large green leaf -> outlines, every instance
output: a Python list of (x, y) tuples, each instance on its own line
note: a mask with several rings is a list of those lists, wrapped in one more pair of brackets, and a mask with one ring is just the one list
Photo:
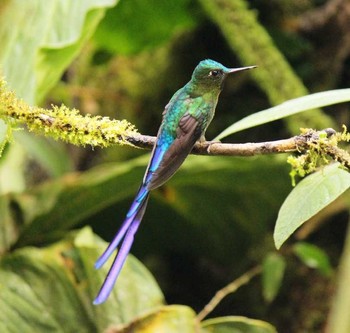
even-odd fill
[[(81, 49), (86, 40), (91, 36), (99, 22), (102, 18), (107, 7), (114, 6), (118, 0), (54, 0), (50, 1), (40, 0), (23, 1), (13, 0), (2, 1), (0, 8), (0, 38), (1, 42), (0, 55), (0, 75), (4, 75), (9, 86), (20, 97), (32, 104), (41, 102), (50, 89), (54, 86), (64, 71)], [(3, 180), (0, 192), (5, 193), (9, 191), (20, 191), (24, 189), (24, 163), (19, 163), (18, 159), (24, 162), (26, 151), (37, 159), (51, 175), (57, 176), (70, 169), (70, 161), (67, 155), (57, 144), (51, 146), (45, 140), (30, 136), (23, 131), (21, 145), (11, 145), (10, 150), (14, 150), (3, 161), (0, 170), (0, 176)], [(56, 164), (58, 159), (61, 163)]]
[(88, 227), (75, 235), (71, 235), (66, 240), (44, 249), (24, 248), (4, 257), (0, 263), (0, 321), (1, 332), (101, 332), (111, 325), (126, 325), (135, 318), (159, 307), (163, 302), (163, 296), (150, 273), (133, 257), (129, 256), (113, 291), (106, 303), (99, 306), (92, 305), (92, 301), (96, 294), (107, 272), (107, 268), (97, 271), (93, 269), (93, 263), (106, 245), (94, 236)]
[[(239, 158), (191, 156), (176, 176), (164, 188), (163, 193), (159, 192), (153, 194), (156, 198), (167, 204), (166, 211), (160, 212), (149, 206), (148, 215), (150, 220), (160, 221), (147, 228), (152, 228), (153, 237), (157, 235), (162, 248), (177, 248), (186, 253), (194, 254), (209, 253), (215, 261), (227, 264), (233, 262), (237, 265), (247, 249), (248, 244), (268, 229), (282, 201), (288, 190), (285, 165), (281, 158)], [(166, 222), (169, 236), (165, 239), (160, 236), (163, 229)], [(146, 234), (146, 240), (150, 241), (150, 234)], [(240, 263), (244, 265), (244, 260)], [(182, 241), (178, 242), (179, 237)]]
[(277, 333), (276, 329), (268, 323), (263, 321), (237, 316), (230, 316), (226, 317), (211, 319), (207, 320), (202, 323), (202, 333)]
[(94, 36), (96, 43), (101, 47), (107, 50), (121, 54), (126, 54), (135, 53), (155, 46), (165, 41), (174, 34), (184, 30), (188, 30), (195, 25), (195, 20), (196, 16), (192, 14), (189, 8), (191, 1), (187, 0), (168, 1), (150, 0), (146, 1), (140, 0), (123, 1), (116, 7), (108, 11), (105, 18), (101, 23)]
[[(107, 267), (98, 271), (93, 269), (93, 263), (106, 245), (93, 235), (89, 227), (71, 234), (66, 239), (47, 248), (39, 249), (30, 247), (21, 249), (4, 257), (0, 262), (0, 327), (2, 333), (23, 332), (102, 332), (109, 331), (144, 333), (158, 332), (177, 333), (198, 333), (198, 324), (195, 313), (191, 308), (179, 305), (163, 306), (163, 296), (152, 276), (135, 258), (129, 256), (109, 298), (104, 304), (97, 306), (92, 305), (92, 300), (96, 294), (107, 272)], [(268, 323), (243, 317), (224, 317), (205, 321), (200, 324), (203, 332), (275, 333), (274, 328)]]
[(317, 213), (333, 201), (350, 187), (350, 173), (340, 168), (338, 162), (325, 167), (305, 178), (300, 182), (297, 185), (288, 196), (281, 207), (278, 216), (274, 232), (274, 238), (277, 249), (289, 238), (292, 233), (306, 221)]
[(24, 221), (24, 225), (19, 235), (18, 245), (39, 244), (58, 239), (64, 235), (66, 231), (75, 226), (83, 220), (114, 203), (125, 199), (132, 196), (136, 191), (142, 175), (145, 163), (145, 157), (121, 164), (113, 164), (100, 166), (92, 170), (82, 174), (68, 174), (64, 177), (44, 184), (27, 193), (14, 195), (14, 200), (20, 209), (19, 213)]
[[(143, 244), (167, 249), (180, 247), (184, 250), (194, 253), (199, 253), (210, 246), (215, 257), (221, 260), (229, 260), (227, 249), (243, 251), (248, 242), (244, 237), (252, 237), (268, 227), (268, 222), (273, 220), (277, 210), (288, 190), (287, 167), (282, 159), (261, 157), (248, 159), (238, 158), (191, 156), (174, 178), (164, 187), (152, 194), (145, 220), (152, 221), (144, 231)], [(107, 218), (94, 226), (100, 230), (113, 230), (105, 234), (108, 238), (115, 232), (124, 217), (131, 200), (141, 181), (149, 155), (119, 164), (109, 164), (98, 167), (83, 174), (72, 174), (53, 182), (49, 182), (25, 194), (14, 195), (13, 200), (19, 208), (16, 217), (21, 217), (25, 224), (19, 231), (17, 246), (40, 244), (62, 237), (67, 230), (111, 205), (118, 204)], [(163, 238), (166, 229), (168, 237)], [(282, 195), (276, 197), (276, 191)], [(178, 242), (180, 236), (182, 241)]]
[(17, 95), (23, 98), (29, 103), (40, 102), (51, 87), (56, 83), (64, 70), (78, 53), (84, 43), (91, 35), (102, 18), (106, 8), (115, 5), (118, 0), (39, 0), (23, 1), (9, 0), (2, 3), (0, 10), (0, 39), (2, 43), (0, 50), (0, 65), (11, 89), (15, 90)]
[(287, 101), (274, 107), (250, 115), (231, 125), (218, 135), (214, 140), (218, 140), (240, 131), (290, 116), (298, 113), (317, 108), (350, 101), (350, 89), (339, 89), (312, 94)]

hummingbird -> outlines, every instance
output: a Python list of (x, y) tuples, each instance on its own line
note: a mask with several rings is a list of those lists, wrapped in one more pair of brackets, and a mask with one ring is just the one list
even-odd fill
[(135, 234), (144, 215), (149, 197), (150, 191), (159, 187), (172, 177), (190, 153), (193, 147), (197, 141), (205, 141), (205, 133), (214, 115), (219, 95), (226, 77), (230, 74), (254, 68), (254, 66), (235, 68), (228, 68), (213, 60), (208, 59), (200, 62), (194, 70), (190, 81), (176, 92), (165, 107), (163, 117), (146, 171), (141, 185), (119, 230), (107, 248), (95, 263), (95, 269), (101, 268), (117, 248), (121, 244), (105, 280), (98, 294), (93, 303), (97, 305), (106, 301), (113, 288), (133, 243)]

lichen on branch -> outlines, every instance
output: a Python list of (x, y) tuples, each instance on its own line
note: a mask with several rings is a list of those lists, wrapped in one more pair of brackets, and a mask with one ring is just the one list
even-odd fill
[(296, 182), (295, 180), (296, 176), (303, 177), (317, 170), (316, 169), (333, 161), (339, 162), (345, 169), (350, 170), (350, 155), (347, 150), (338, 147), (339, 143), (344, 142), (350, 142), (350, 134), (344, 124), (343, 126), (343, 132), (336, 132), (331, 129), (325, 129), (327, 130), (317, 132), (310, 129), (301, 129), (303, 136), (308, 139), (302, 147), (297, 147), (299, 153), (297, 156), (293, 155), (288, 157), (287, 161), (292, 167), (290, 174), (293, 186), (295, 186)]
[[(14, 93), (6, 89), (6, 83), (0, 79), (0, 118), (9, 124), (8, 128), (7, 141), (11, 140), (11, 129), (17, 123), (25, 123), (29, 130), (38, 134), (42, 134), (77, 145), (107, 147), (117, 144), (122, 145), (130, 145), (140, 148), (152, 149), (156, 141), (155, 137), (139, 134), (133, 125), (125, 120), (112, 120), (107, 117), (86, 115), (82, 116), (77, 109), (70, 109), (65, 106), (52, 106), (52, 110), (30, 106), (22, 100), (17, 98)], [(320, 131), (309, 129), (304, 129), (301, 134), (287, 139), (264, 142), (234, 144), (217, 142), (197, 142), (193, 148), (192, 154), (206, 155), (237, 156), (251, 156), (265, 154), (288, 153), (295, 152), (297, 156), (290, 156), (287, 161), (292, 167), (291, 176), (294, 185), (296, 176), (303, 177), (314, 171), (319, 167), (332, 161), (339, 161), (345, 169), (350, 170), (350, 155), (347, 150), (338, 147), (339, 142), (350, 142), (350, 135), (344, 125), (344, 132), (338, 133), (332, 129), (327, 129)], [(0, 155), (2, 150), (5, 143), (0, 146)]]
[(7, 85), (4, 79), (0, 78), (0, 117), (11, 127), (17, 124), (25, 124), (29, 130), (37, 134), (41, 134), (76, 145), (84, 146), (88, 145), (93, 146), (106, 147), (117, 144), (122, 145), (132, 145), (126, 138), (137, 135), (137, 131), (134, 125), (125, 120), (112, 120), (107, 117), (86, 115), (81, 115), (78, 110), (69, 108), (63, 105), (59, 106), (54, 106), (50, 109), (30, 106), (24, 101), (16, 97), (15, 93), (7, 89)]

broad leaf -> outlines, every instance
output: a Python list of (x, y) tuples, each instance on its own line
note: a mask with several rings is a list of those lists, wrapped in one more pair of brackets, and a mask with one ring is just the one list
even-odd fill
[(171, 306), (164, 306), (159, 308), (155, 311), (139, 317), (128, 325), (118, 329), (118, 332), (123, 333), (127, 333), (131, 332), (136, 333), (153, 333), (157, 332), (172, 333), (196, 333), (198, 332), (195, 312), (189, 307), (178, 305)]
[[(10, 0), (1, 2), (0, 11), (0, 38), (1, 42), (0, 55), (0, 75), (4, 76), (11, 90), (15, 91), (18, 96), (26, 100), (29, 104), (40, 103), (48, 92), (56, 83), (64, 71), (81, 49), (83, 45), (95, 30), (97, 25), (102, 18), (107, 7), (114, 6), (118, 0), (39, 0), (23, 1)], [(9, 148), (14, 151), (3, 160), (0, 170), (0, 177), (3, 181), (0, 193), (5, 193), (9, 191), (22, 191), (24, 187), (24, 162), (26, 152), (32, 152), (50, 174), (56, 176), (70, 169), (70, 161), (67, 155), (57, 144), (53, 145), (48, 149), (47, 141), (22, 133), (21, 137), (25, 137), (21, 148), (18, 143)], [(2, 175), (12, 175), (11, 179)], [(49, 149), (50, 153), (44, 157)], [(61, 162), (56, 165), (57, 159)]]
[(268, 323), (263, 321), (237, 316), (230, 316), (226, 317), (211, 319), (202, 322), (202, 328), (201, 333), (277, 333), (276, 329)]
[(20, 1), (8, 0), (1, 6), (0, 15), (0, 38), (2, 42), (0, 50), (0, 64), (4, 75), (11, 89), (15, 90), (17, 95), (23, 98), (29, 103), (40, 102), (51, 87), (56, 83), (64, 70), (78, 53), (84, 43), (91, 35), (102, 18), (106, 8), (115, 5), (118, 0), (48, 0)]
[(317, 213), (333, 201), (350, 187), (350, 173), (340, 168), (338, 162), (325, 167), (305, 178), (292, 190), (284, 202), (280, 209), (277, 220), (274, 232), (274, 238), (277, 249), (289, 238), (292, 233), (306, 221)]
[(105, 18), (99, 26), (94, 36), (95, 42), (101, 47), (109, 51), (121, 54), (130, 54), (139, 52), (146, 49), (151, 48), (167, 40), (173, 35), (182, 31), (188, 30), (195, 26), (195, 17), (188, 8), (190, 4), (189, 0), (166, 1), (150, 0), (146, 1), (140, 0), (123, 1), (116, 7), (108, 11)]
[(40, 244), (56, 240), (64, 235), (67, 230), (81, 222), (82, 220), (95, 214), (102, 209), (114, 203), (132, 196), (136, 191), (140, 181), (144, 167), (145, 161), (144, 157), (120, 164), (112, 164), (98, 167), (92, 170), (82, 174), (69, 174), (57, 180), (48, 182), (39, 186), (33, 190), (24, 194), (14, 195), (14, 200), (20, 208), (18, 214), (23, 216), (24, 225), (19, 235), (18, 245), (22, 246), (27, 245)]
[(107, 272), (107, 267), (98, 271), (93, 269), (94, 261), (103, 250), (106, 245), (93, 235), (89, 228), (85, 228), (76, 235), (47, 248), (42, 249), (30, 248), (24, 248), (4, 257), (0, 263), (0, 322), (2, 326), (2, 332), (94, 332), (101, 332), (111, 325), (125, 325), (137, 317), (162, 305), (163, 301), (163, 296), (150, 273), (133, 257), (129, 256), (113, 291), (106, 303), (99, 306), (92, 305), (92, 301), (96, 294)]
[[(204, 251), (209, 252), (219, 260), (229, 261), (230, 251), (241, 253), (249, 242), (249, 238), (259, 234), (267, 228), (288, 190), (289, 183), (286, 179), (287, 167), (282, 159), (269, 158), (261, 157), (253, 159), (191, 156), (172, 180), (160, 189), (152, 193), (143, 224), (147, 224), (147, 228), (141, 228), (142, 237), (138, 238), (134, 245), (139, 244), (140, 248), (169, 249), (180, 248), (194, 255)], [(60, 179), (45, 184), (25, 194), (15, 195), (14, 201), (20, 209), (16, 216), (23, 216), (24, 224), (20, 230), (17, 246), (40, 244), (62, 237), (66, 231), (89, 217), (95, 228), (107, 238), (111, 238), (124, 218), (131, 200), (141, 181), (149, 155), (122, 163), (102, 165), (82, 174), (72, 174)], [(95, 224), (92, 216), (114, 204), (118, 204), (110, 209), (105, 217), (98, 215), (99, 223)], [(274, 196), (278, 190), (279, 197)]]
[(350, 89), (339, 89), (312, 94), (287, 101), (277, 106), (255, 113), (244, 118), (230, 126), (217, 136), (214, 140), (219, 140), (232, 134), (246, 129), (284, 118), (305, 111), (334, 104), (346, 102), (350, 101)]

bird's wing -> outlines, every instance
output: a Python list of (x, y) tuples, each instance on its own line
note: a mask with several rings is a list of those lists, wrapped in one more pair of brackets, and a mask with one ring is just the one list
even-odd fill
[(157, 143), (152, 156), (152, 161), (155, 160), (157, 167), (153, 169), (151, 163), (145, 178), (147, 189), (151, 190), (160, 186), (168, 180), (177, 170), (191, 151), (195, 143), (201, 137), (201, 126), (199, 126), (199, 120), (188, 113), (185, 113), (180, 120), (176, 131), (176, 135), (169, 147), (165, 150)]

